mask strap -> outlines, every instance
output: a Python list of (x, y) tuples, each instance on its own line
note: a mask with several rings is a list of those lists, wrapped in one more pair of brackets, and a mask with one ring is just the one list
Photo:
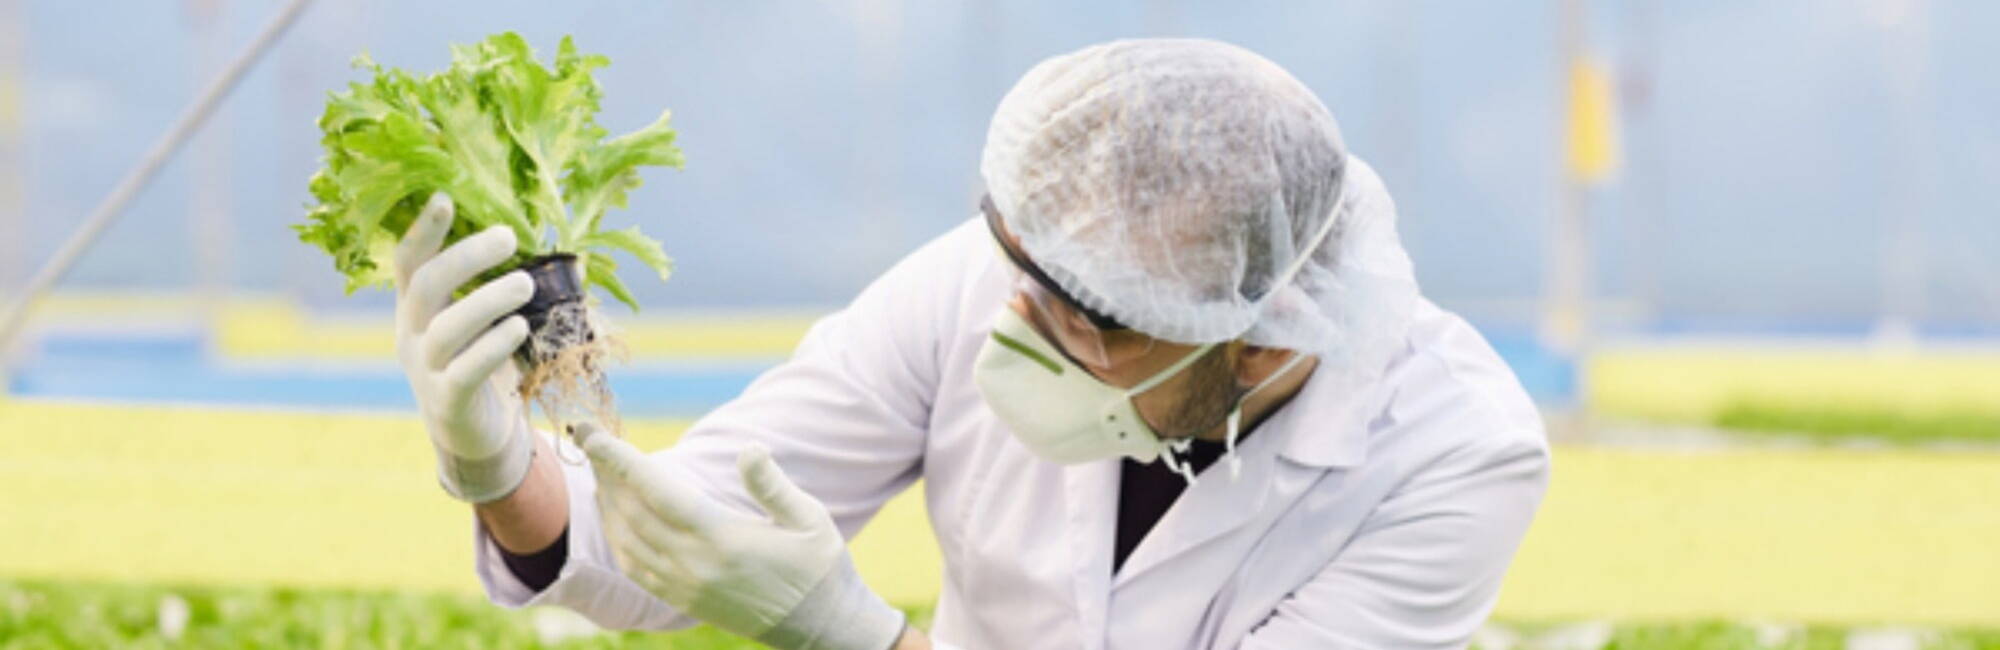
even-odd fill
[(1219, 344), (1211, 343), (1200, 346), (1170, 366), (1162, 370), (1126, 391), (1127, 398), (1141, 394), (1159, 385), (1197, 361), (1201, 357)]
[[(1308, 245), (1274, 278), (1271, 293), (1260, 298), (1256, 308), (1259, 312), (1276, 292), (1290, 283), (1316, 253), (1339, 223), (1339, 217), (1347, 191), (1347, 184), (1343, 183), (1340, 193), (1336, 195), (1334, 213), (1327, 218), (1309, 240)], [(1204, 344), (1165, 369), (1126, 391), (1127, 399), (1150, 390), (1192, 364), (1219, 343)], [(1240, 414), (1243, 400), (1239, 399), (1228, 418), (1225, 442), (1232, 480), (1240, 475), (1241, 459), (1235, 454), (1235, 441), (1240, 433)], [(1191, 438), (1167, 443), (1168, 450), (1163, 454), (1170, 470), (1182, 475), (1191, 488), (1197, 481), (1188, 464), (1177, 460), (1175, 453), (1186, 450), (1191, 443)], [(1303, 360), (1304, 355), (1294, 352), (1293, 358), (1246, 393), (1244, 399), (1265, 387), (1278, 377), (1282, 376)], [(1273, 204), (1282, 206), (1282, 200)]]
[(1238, 407), (1232, 409), (1227, 418), (1227, 431), (1225, 439), (1226, 455), (1232, 483), (1240, 477), (1241, 469), (1241, 458), (1237, 455), (1235, 445), (1236, 441), (1239, 436), (1240, 426), (1241, 405), (1239, 401)]
[(1313, 257), (1329, 235), (1338, 226), (1342, 200), (1346, 194), (1347, 183), (1343, 183), (1342, 191), (1336, 196), (1334, 212), (1320, 226), (1310, 239), (1305, 249), (1292, 260), (1290, 264), (1275, 277), (1271, 285), (1272, 294), (1289, 283)]
[(1169, 442), (1163, 441), (1165, 448), (1162, 452), (1161, 457), (1171, 471), (1182, 476), (1190, 489), (1196, 484), (1196, 478), (1189, 463), (1178, 459), (1177, 454), (1186, 453), (1192, 444), (1192, 439), (1184, 438)]
[(1240, 425), (1242, 406), (1247, 399), (1289, 372), (1305, 359), (1305, 355), (1294, 351), (1292, 357), (1278, 369), (1257, 384), (1241, 398), (1230, 412), (1227, 418), (1225, 443), (1226, 455), (1232, 482), (1240, 476), (1241, 466), (1241, 459), (1236, 452), (1236, 442), (1240, 434)]
[[(1128, 400), (1157, 386), (1194, 363), (1218, 344), (1206, 344), (1197, 348), (1176, 362), (1126, 391), (1124, 399)], [(1177, 454), (1186, 452), (1192, 444), (1191, 438), (1172, 441), (1160, 441), (1165, 448), (1161, 455), (1168, 468), (1185, 479), (1190, 488), (1196, 483), (1194, 472), (1188, 463), (1179, 459)]]

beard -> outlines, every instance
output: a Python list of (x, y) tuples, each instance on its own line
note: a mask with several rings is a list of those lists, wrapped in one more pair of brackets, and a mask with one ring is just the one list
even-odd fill
[(1188, 367), (1188, 379), (1180, 399), (1176, 401), (1162, 433), (1162, 438), (1175, 439), (1202, 435), (1224, 424), (1229, 414), (1248, 391), (1235, 380), (1234, 363), (1224, 351), (1228, 346), (1218, 346)]

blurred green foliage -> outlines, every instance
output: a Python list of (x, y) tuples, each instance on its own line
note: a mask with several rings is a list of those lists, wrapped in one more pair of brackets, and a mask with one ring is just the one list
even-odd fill
[[(525, 649), (666, 648), (692, 650), (762, 647), (706, 626), (671, 633), (611, 632), (544, 644), (530, 613), (503, 609), (478, 598), (460, 595), (241, 587), (220, 588), (37, 581), (0, 581), (0, 649), (87, 648), (179, 649), (184, 648), (264, 649), (269, 648), (444, 648)], [(186, 620), (176, 640), (163, 634), (162, 611), (181, 609), (170, 600), (185, 604)]]
[(1782, 648), (1790, 650), (1843, 650), (1846, 645), (1846, 633), (1839, 629), (1820, 627), (1810, 628), (1789, 634), (1784, 640), (1761, 639), (1757, 629), (1748, 626), (1711, 622), (1695, 624), (1669, 625), (1657, 624), (1632, 626), (1619, 629), (1605, 646), (1605, 650), (1748, 650), (1766, 648)]
[[(243, 587), (191, 587), (50, 581), (0, 581), (0, 649), (89, 648), (181, 649), (186, 648), (451, 648), (538, 649), (660, 648), (690, 650), (762, 647), (706, 626), (671, 633), (607, 632), (545, 643), (531, 613), (502, 609), (470, 595)], [(1633, 624), (1614, 629), (1603, 650), (1727, 650), (1769, 648), (1795, 650), (1846, 648), (1847, 630), (1815, 626), (1787, 634), (1778, 643), (1766, 643), (1756, 628), (1720, 622)], [(1922, 647), (1933, 650), (2000, 650), (2000, 631), (1933, 632)], [(177, 639), (163, 635), (163, 613), (185, 606), (186, 619)], [(1516, 647), (1535, 648), (1536, 638), (1558, 626), (1541, 624), (1512, 627), (1525, 641)], [(913, 621), (927, 626), (928, 611), (912, 610)]]
[[(1759, 650), (1767, 648), (1787, 650), (1841, 650), (1852, 646), (1848, 630), (1829, 627), (1809, 627), (1762, 639), (1756, 627), (1715, 622), (1692, 624), (1654, 624), (1629, 626), (1618, 629), (1602, 650)], [(1988, 631), (1917, 632), (1921, 647), (1930, 650), (1982, 650), (2000, 648), (2000, 633)]]
[[(1716, 621), (1679, 623), (1638, 623), (1616, 626), (1598, 650), (1844, 650), (1852, 646), (1849, 629), (1826, 626), (1757, 626)], [(2000, 631), (1955, 630), (1951, 631), (1909, 631), (1923, 650), (2000, 650)], [(1564, 638), (1557, 624), (1538, 623), (1512, 626), (1511, 631), (1518, 636), (1511, 647), (1528, 650), (1547, 647), (1582, 648), (1577, 638)], [(1471, 647), (1477, 650), (1496, 650), (1475, 642)], [(1869, 645), (1864, 641), (1863, 647), (1903, 647)]]
[(2000, 443), (2000, 413), (1963, 409), (1921, 411), (1867, 406), (1802, 406), (1773, 401), (1741, 399), (1727, 403), (1715, 415), (1711, 424), (1721, 428), (1749, 432), (1797, 434), (1824, 441), (1873, 440), (1897, 444), (1915, 444), (1953, 441)]
[(1586, 371), (1588, 400), (1595, 413), (1617, 419), (1710, 426), (1741, 431), (1797, 434), (1808, 440), (1834, 442), (1867, 440), (1903, 444), (1949, 441), (2000, 442), (2000, 351), (1950, 348), (1902, 350), (1853, 345), (1752, 345), (1720, 344), (1629, 346), (1604, 350), (1590, 358)]

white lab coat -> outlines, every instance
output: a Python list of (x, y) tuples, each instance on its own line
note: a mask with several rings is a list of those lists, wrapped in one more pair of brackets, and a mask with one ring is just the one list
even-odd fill
[[(1114, 576), (1111, 568), (1120, 466), (1116, 459), (1064, 467), (1039, 459), (1018, 442), (982, 401), (971, 376), (974, 360), (1010, 285), (984, 223), (974, 218), (911, 254), (866, 289), (849, 307), (816, 323), (790, 360), (759, 377), (740, 397), (700, 419), (673, 448), (658, 452), (733, 505), (753, 510), (740, 485), (734, 457), (745, 442), (759, 439), (798, 485), (824, 502), (844, 534), (851, 537), (893, 496), (922, 477), (930, 520), (946, 564), (932, 637), (969, 649), (1056, 648), (1079, 649), (1461, 647), (1489, 613), (1506, 568), (1544, 492), (1550, 460), (1538, 414), (1505, 365), (1475, 331), (1459, 318), (1424, 301), (1403, 347), (1384, 375), (1370, 385), (1346, 386), (1320, 372), (1241, 444), (1242, 478), (1230, 481), (1225, 463), (1216, 463), (1172, 506)], [(609, 627), (667, 629), (691, 622), (619, 574), (601, 532), (588, 468), (565, 466), (570, 498), (569, 559), (558, 580), (536, 595), (506, 570), (491, 539), (477, 531), (477, 570), (491, 599), (505, 606), (560, 605)]]

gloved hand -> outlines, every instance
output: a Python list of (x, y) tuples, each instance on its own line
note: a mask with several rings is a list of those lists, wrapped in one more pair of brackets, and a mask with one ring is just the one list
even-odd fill
[(495, 322), (527, 302), (534, 290), (531, 279), (519, 270), (491, 281), (453, 304), (452, 292), (479, 273), (510, 258), (516, 249), (515, 234), (508, 227), (496, 226), (465, 238), (441, 253), (437, 252), (453, 220), (453, 204), (446, 195), (434, 194), (396, 248), (395, 259), (397, 353), (438, 456), (440, 482), (449, 495), (468, 502), (483, 503), (507, 496), (526, 478), (534, 447), (530, 426), (516, 387), (517, 373), (508, 359), (529, 333), (525, 320), (517, 315)]
[(777, 466), (764, 446), (754, 444), (738, 456), (738, 467), (746, 490), (769, 516), (755, 516), (728, 508), (671, 470), (671, 466), (648, 457), (621, 439), (588, 427), (579, 436), (599, 481), (598, 495), (606, 532), (623, 573), (665, 602), (708, 623), (777, 648), (788, 650), (884, 650), (902, 634), (904, 616), (867, 588), (854, 569), (841, 536), (823, 505), (794, 485)]

